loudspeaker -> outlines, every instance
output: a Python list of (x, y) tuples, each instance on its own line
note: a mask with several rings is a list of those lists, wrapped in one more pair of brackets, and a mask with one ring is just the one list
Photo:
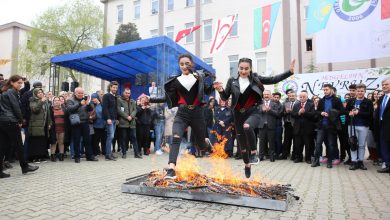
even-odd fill
[(67, 82), (62, 82), (61, 89), (61, 91), (65, 91), (68, 92), (69, 90), (69, 83)]
[(141, 74), (136, 74), (136, 76), (135, 85), (140, 86), (145, 86), (147, 83), (147, 75), (145, 74), (143, 74), (139, 73)]
[(77, 82), (71, 82), (71, 89), (70, 87), (71, 92), (74, 92), (75, 88), (79, 87), (79, 83)]

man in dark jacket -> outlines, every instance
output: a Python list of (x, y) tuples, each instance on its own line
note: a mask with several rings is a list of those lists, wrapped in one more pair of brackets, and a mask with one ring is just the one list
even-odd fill
[(324, 84), (323, 87), (324, 94), (324, 98), (319, 101), (318, 107), (316, 111), (316, 115), (319, 119), (318, 125), (318, 129), (316, 141), (315, 153), (315, 157), (312, 163), (312, 167), (320, 166), (319, 159), (322, 153), (322, 145), (325, 139), (328, 141), (328, 153), (327, 168), (332, 168), (332, 161), (335, 154), (334, 149), (336, 145), (337, 137), (337, 130), (341, 129), (340, 113), (343, 112), (343, 106), (340, 99), (333, 95), (332, 94), (332, 90), (333, 86), (330, 84)]
[(291, 115), (295, 120), (294, 121), (293, 129), (294, 133), (294, 141), (296, 145), (295, 158), (294, 163), (298, 163), (303, 161), (303, 147), (305, 147), (305, 162), (311, 164), (311, 158), (314, 152), (314, 134), (315, 126), (314, 122), (315, 118), (315, 113), (314, 104), (308, 100), (308, 92), (304, 90), (300, 92), (299, 97), (300, 101), (297, 101), (294, 105), (292, 110)]
[[(232, 109), (231, 109), (226, 106), (228, 102), (221, 99), (219, 103), (221, 104), (215, 109), (214, 117), (214, 121), (213, 130), (218, 133), (217, 134), (222, 136), (227, 139), (224, 150), (227, 153), (229, 157), (233, 157), (233, 144), (231, 140), (232, 138), (232, 126), (233, 120), (234, 118)], [(217, 141), (217, 138), (214, 139)]]
[(89, 116), (90, 118), (89, 112), (93, 111), (93, 107), (88, 96), (84, 96), (84, 91), (81, 87), (75, 88), (74, 96), (66, 101), (66, 108), (70, 115), (77, 114), (80, 119), (80, 123), (78, 124), (71, 125), (72, 139), (75, 153), (74, 157), (75, 159), (75, 163), (80, 163), (80, 144), (81, 136), (83, 139), (83, 145), (86, 150), (86, 155), (87, 161), (99, 161), (93, 155), (91, 143), (90, 139)]
[(384, 94), (378, 101), (378, 108), (376, 113), (375, 122), (376, 130), (378, 131), (376, 135), (378, 142), (380, 145), (381, 156), (386, 167), (377, 171), (380, 173), (390, 173), (390, 135), (388, 135), (390, 130), (390, 77), (388, 77), (382, 81), (382, 89)]
[(106, 150), (105, 159), (108, 160), (115, 160), (115, 158), (112, 154), (112, 141), (114, 137), (116, 128), (117, 112), (117, 100), (116, 93), (118, 89), (118, 84), (116, 81), (112, 81), (109, 85), (109, 92), (104, 95), (103, 98), (103, 117), (106, 121), (106, 128), (107, 134), (106, 145), (105, 152)]

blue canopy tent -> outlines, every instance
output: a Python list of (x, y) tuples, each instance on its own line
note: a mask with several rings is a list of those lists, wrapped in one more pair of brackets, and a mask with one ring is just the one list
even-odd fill
[[(109, 81), (115, 80), (119, 82), (122, 88), (130, 83), (133, 97), (137, 97), (140, 93), (148, 93), (149, 82), (154, 80), (160, 89), (169, 76), (180, 74), (177, 58), (180, 54), (189, 53), (189, 52), (166, 36), (161, 36), (107, 47), (70, 54), (56, 56), (51, 59), (50, 89), (56, 93), (58, 92), (60, 67), (68, 68)], [(204, 71), (215, 75), (215, 70), (196, 56), (192, 55), (194, 60), (196, 71)], [(161, 95), (161, 88), (159, 92)]]

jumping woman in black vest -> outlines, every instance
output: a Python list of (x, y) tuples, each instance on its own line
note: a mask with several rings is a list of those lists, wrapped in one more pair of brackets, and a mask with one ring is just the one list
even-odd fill
[(241, 148), (241, 151), (245, 165), (245, 175), (248, 179), (251, 174), (251, 164), (258, 164), (259, 160), (256, 156), (256, 139), (254, 129), (258, 126), (260, 118), (260, 111), (269, 111), (268, 107), (263, 107), (260, 110), (260, 104), (262, 104), (262, 93), (264, 89), (263, 84), (275, 84), (293, 75), (294, 71), (295, 59), (291, 62), (289, 71), (272, 77), (264, 77), (252, 72), (252, 60), (248, 58), (240, 58), (238, 66), (238, 77), (230, 77), (224, 90), (221, 82), (215, 82), (214, 85), (215, 89), (219, 92), (221, 99), (226, 100), (232, 95), (232, 107), (234, 110), (234, 120), (236, 127), (236, 133), (237, 139)]
[(205, 75), (200, 73), (194, 73), (192, 70), (194, 65), (192, 56), (188, 54), (181, 54), (178, 59), (181, 72), (181, 75), (170, 78), (164, 85), (165, 93), (165, 97), (161, 98), (151, 98), (150, 102), (154, 103), (161, 102), (167, 102), (168, 108), (179, 107), (173, 123), (173, 139), (169, 154), (169, 168), (165, 177), (167, 179), (172, 179), (176, 178), (175, 169), (177, 159), (179, 152), (180, 143), (185, 129), (189, 126), (191, 126), (193, 135), (194, 135), (197, 148), (201, 153), (205, 150), (207, 145), (205, 140), (206, 128), (202, 106), (204, 103), (204, 94), (210, 94), (213, 90), (213, 85), (208, 86), (205, 82)]

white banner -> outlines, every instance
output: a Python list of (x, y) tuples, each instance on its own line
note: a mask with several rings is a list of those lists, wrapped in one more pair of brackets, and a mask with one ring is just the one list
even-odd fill
[(316, 50), (316, 63), (325, 63), (342, 62), (371, 59), (385, 57), (390, 57), (390, 19), (381, 20), (381, 0), (358, 1), (352, 0), (337, 0), (332, 9), (333, 10), (325, 29), (315, 34)]
[(309, 94), (309, 97), (316, 95), (323, 96), (322, 85), (328, 83), (333, 85), (337, 90), (337, 94), (343, 97), (348, 91), (349, 85), (362, 83), (367, 86), (368, 93), (377, 89), (381, 89), (381, 81), (385, 78), (390, 76), (390, 67), (386, 68), (380, 68), (362, 69), (350, 70), (327, 72), (322, 72), (306, 74), (295, 74), (291, 77), (275, 85), (276, 89), (280, 92), (284, 94), (287, 89), (292, 89), (298, 92), (302, 90), (307, 90)]

